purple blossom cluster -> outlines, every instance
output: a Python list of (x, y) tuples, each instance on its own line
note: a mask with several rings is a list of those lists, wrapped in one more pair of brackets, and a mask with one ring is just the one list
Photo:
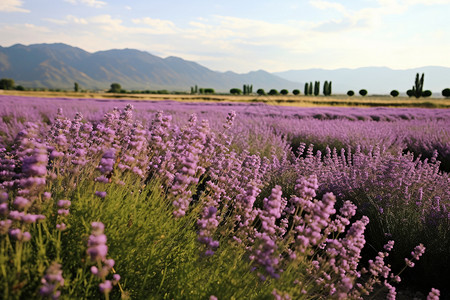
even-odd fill
[[(384, 286), (393, 300), (396, 293), (394, 285), (400, 278), (385, 261), (394, 246), (390, 240), (365, 269), (361, 269), (362, 250), (367, 242), (365, 234), (370, 220), (396, 220), (407, 207), (416, 213), (414, 220), (400, 220), (412, 223), (421, 228), (437, 227), (445, 234), (449, 233), (450, 202), (447, 173), (441, 171), (439, 157), (448, 148), (445, 129), (441, 131), (441, 146), (437, 147), (437, 136), (428, 138), (427, 147), (437, 149), (429, 159), (416, 158), (412, 153), (402, 153), (406, 146), (426, 137), (412, 131), (404, 135), (401, 129), (408, 125), (431, 131), (448, 123), (445, 111), (437, 112), (435, 117), (425, 110), (367, 111), (352, 109), (345, 114), (339, 109), (329, 108), (320, 112), (328, 121), (313, 116), (317, 109), (306, 112), (291, 108), (282, 113), (265, 113), (262, 105), (231, 105), (236, 110), (227, 114), (217, 110), (225, 105), (157, 103), (135, 103), (136, 110), (129, 104), (122, 110), (110, 107), (110, 102), (95, 103), (98, 114), (74, 104), (82, 113), (74, 113), (73, 120), (63, 116), (62, 111), (45, 113), (56, 117), (50, 124), (42, 127), (30, 123), (12, 139), (3, 139), (4, 146), (0, 150), (0, 233), (19, 241), (28, 241), (33, 237), (26, 229), (36, 222), (45, 218), (39, 211), (42, 203), (51, 200), (51, 194), (46, 189), (52, 180), (64, 177), (69, 188), (75, 188), (83, 180), (92, 182), (97, 200), (108, 201), (107, 194), (115, 184), (123, 184), (126, 179), (143, 187), (153, 180), (157, 182), (175, 219), (196, 215), (195, 229), (202, 256), (214, 256), (229, 237), (233, 244), (243, 247), (254, 271), (261, 280), (278, 279), (294, 265), (307, 273), (299, 271), (290, 289), (274, 291), (274, 297), (281, 299), (310, 292), (338, 299), (359, 298), (374, 290), (377, 285)], [(92, 262), (91, 273), (101, 279), (100, 289), (106, 296), (121, 277), (117, 274), (105, 279), (114, 269), (114, 260), (107, 259), (108, 249), (103, 223), (93, 221), (86, 252)], [(44, 296), (59, 296), (57, 287), (63, 285), (59, 267), (53, 267), (42, 286)], [(72, 201), (59, 199), (56, 203), (56, 229), (64, 232)], [(419, 244), (404, 262), (411, 267), (423, 255), (425, 248)], [(358, 121), (358, 114), (371, 115), (382, 115), (378, 121)], [(382, 227), (386, 235), (396, 234), (395, 227)], [(150, 122), (142, 112), (156, 111), (155, 117)], [(295, 139), (301, 140), (294, 152), (289, 148)], [(176, 112), (173, 117), (162, 112), (161, 107)], [(439, 291), (433, 289), (428, 298), (439, 297)], [(63, 109), (72, 113), (74, 108), (64, 102)], [(318, 141), (320, 148), (308, 145), (308, 141)], [(367, 134), (378, 127), (380, 134)], [(2, 124), (12, 133), (11, 124)], [(10, 101), (2, 96), (0, 104)], [(200, 114), (208, 119), (197, 121)], [(369, 276), (370, 280), (362, 281), (363, 276)], [(338, 144), (340, 149), (331, 147)]]

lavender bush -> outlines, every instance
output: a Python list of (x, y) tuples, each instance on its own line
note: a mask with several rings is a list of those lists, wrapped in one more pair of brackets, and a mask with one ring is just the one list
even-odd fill
[[(437, 136), (420, 134), (423, 128), (433, 129), (448, 123), (448, 110), (350, 110), (348, 114), (337, 108), (321, 109), (330, 121), (318, 120), (317, 109), (297, 110), (248, 105), (136, 102), (134, 107), (116, 102), (58, 99), (30, 99), (15, 97), (0, 97), (2, 148), (0, 152), (0, 222), (2, 298), (35, 298), (39, 295), (52, 298), (241, 298), (309, 299), (314, 298), (358, 299), (386, 291), (389, 299), (394, 299), (401, 276), (411, 277), (410, 269), (415, 263), (422, 274), (421, 280), (437, 273), (441, 279), (426, 287), (430, 292), (428, 299), (446, 298), (445, 281), (448, 272), (437, 268), (448, 265), (449, 204), (448, 173), (440, 171), (439, 148), (427, 161), (402, 151), (408, 136), (432, 142)], [(360, 138), (354, 138), (343, 129), (333, 137), (329, 131), (313, 130), (317, 121), (354, 131), (360, 127)], [(398, 132), (398, 139), (386, 138), (378, 143), (366, 133), (378, 125), (388, 132)], [(293, 139), (305, 133), (296, 128), (300, 124), (310, 124), (310, 132), (298, 144), (295, 154), (290, 148)], [(405, 135), (399, 129), (406, 124), (417, 126)], [(357, 116), (375, 116), (376, 111), (379, 118), (376, 123)], [(324, 143), (319, 149), (307, 144), (321, 139)], [(24, 110), (14, 110), (10, 103), (23, 104)], [(444, 134), (440, 141), (443, 148), (449, 145)], [(340, 143), (340, 149), (333, 149), (333, 139)]]

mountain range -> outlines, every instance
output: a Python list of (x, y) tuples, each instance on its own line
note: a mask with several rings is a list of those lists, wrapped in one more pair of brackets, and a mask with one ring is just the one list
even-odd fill
[(0, 47), (0, 78), (13, 78), (16, 83), (30, 88), (38, 87), (72, 89), (75, 81), (84, 89), (92, 89), (107, 90), (114, 81), (127, 90), (150, 90), (165, 89), (177, 91), (189, 91), (191, 86), (197, 85), (206, 88), (212, 88), (219, 92), (227, 92), (232, 88), (242, 88), (242, 84), (252, 84), (254, 93), (258, 88), (268, 89), (299, 89), (303, 92), (304, 83), (318, 81), (333, 81), (333, 93), (345, 93), (349, 90), (353, 90), (357, 93), (360, 89), (366, 89), (371, 94), (387, 94), (394, 89), (404, 93), (413, 86), (416, 73), (425, 73), (425, 81), (424, 88), (440, 94), (441, 90), (450, 86), (450, 68), (444, 67), (432, 66), (403, 70), (395, 70), (385, 67), (368, 67), (353, 69), (339, 69), (331, 70), (319, 69), (291, 70), (282, 72), (270, 73), (263, 70), (254, 71), (244, 74), (238, 74), (230, 71), (226, 72), (213, 71), (197, 63), (173, 56), (162, 58), (143, 51), (129, 49), (100, 51), (91, 53), (79, 48), (60, 43), (54, 44), (35, 44), (27, 46), (19, 44), (8, 47)]
[(18, 84), (28, 87), (39, 87), (72, 89), (76, 81), (83, 89), (108, 89), (113, 82), (119, 83), (126, 90), (152, 90), (161, 89), (189, 91), (191, 86), (198, 85), (197, 87), (212, 88), (218, 91), (228, 91), (232, 88), (242, 88), (242, 84), (252, 84), (256, 87), (261, 88), (291, 89), (300, 88), (300, 84), (286, 80), (262, 70), (252, 72), (245, 74), (239, 74), (232, 72), (219, 72), (213, 71), (197, 63), (177, 57), (160, 58), (147, 52), (131, 49), (101, 51), (92, 53), (64, 44), (59, 43), (55, 44), (36, 44), (28, 46), (17, 44), (10, 47), (0, 47), (0, 78), (12, 78)]

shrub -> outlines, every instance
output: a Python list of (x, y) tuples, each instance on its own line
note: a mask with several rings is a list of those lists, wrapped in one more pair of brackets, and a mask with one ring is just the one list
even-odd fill
[(14, 87), (14, 80), (12, 79), (7, 78), (3, 78), (1, 79), (0, 80), (0, 89), (7, 90), (12, 90)]
[(408, 97), (410, 97), (414, 96), (414, 93), (412, 89), (409, 89), (409, 91), (408, 89), (406, 93)]
[(282, 89), (280, 92), (280, 94), (285, 95), (286, 95), (290, 92), (286, 89)]
[(257, 94), (261, 96), (266, 94), (264, 89), (261, 88), (257, 90)]
[(450, 88), (446, 88), (442, 90), (442, 96), (446, 97), (446, 98), (450, 97)]
[(432, 94), (433, 93), (429, 90), (426, 90), (422, 92), (422, 97), (430, 97)]
[(278, 95), (279, 94), (277, 90), (275, 89), (271, 89), (268, 94), (271, 95)]
[(112, 83), (110, 87), (110, 90), (107, 92), (116, 93), (121, 93), (123, 91), (121, 85), (118, 83)]
[(348, 96), (351, 97), (354, 95), (354, 91), (353, 90), (349, 90), (347, 93)]
[(367, 95), (367, 90), (363, 89), (361, 89), (360, 91), (359, 89), (359, 94), (364, 97), (365, 96)]
[(293, 95), (299, 95), (300, 94), (300, 90), (299, 89), (295, 89), (292, 91)]
[(235, 95), (240, 95), (242, 94), (242, 90), (238, 88), (234, 88), (230, 89), (230, 94)]
[(392, 97), (396, 97), (399, 96), (399, 92), (396, 90), (392, 90), (390, 93), (390, 94)]

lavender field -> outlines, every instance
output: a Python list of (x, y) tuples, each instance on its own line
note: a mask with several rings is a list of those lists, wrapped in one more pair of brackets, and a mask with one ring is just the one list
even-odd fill
[(44, 297), (67, 299), (120, 299), (358, 299), (383, 296), (393, 300), (400, 291), (418, 292), (426, 299), (449, 299), (450, 235), (450, 109), (317, 107), (307, 108), (270, 106), (257, 103), (186, 103), (171, 101), (145, 101), (45, 98), (0, 96), (0, 292), (3, 299), (26, 299)]

